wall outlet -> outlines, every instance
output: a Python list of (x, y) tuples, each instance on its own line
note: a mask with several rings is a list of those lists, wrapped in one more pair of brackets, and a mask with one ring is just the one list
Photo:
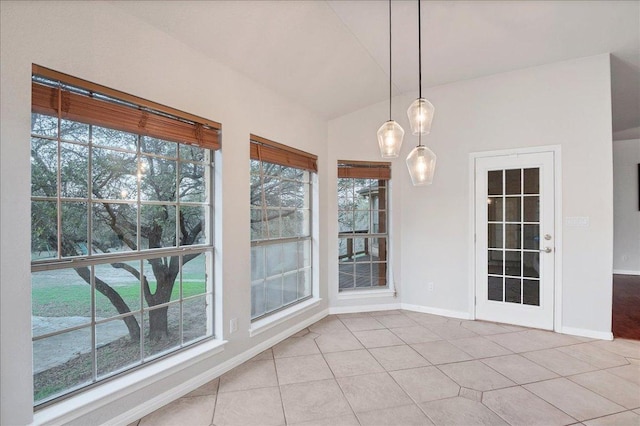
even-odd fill
[(237, 331), (238, 329), (238, 322), (237, 318), (234, 318), (230, 320), (229, 329), (230, 333), (233, 333)]
[(429, 292), (435, 291), (434, 290), (434, 283), (432, 282), (428, 282), (427, 284), (427, 288)]

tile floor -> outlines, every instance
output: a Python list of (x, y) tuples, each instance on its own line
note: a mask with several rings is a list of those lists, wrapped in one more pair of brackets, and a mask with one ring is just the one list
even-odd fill
[(321, 425), (567, 425), (571, 424), (640, 426), (640, 341), (622, 340), (607, 342), (518, 327), (475, 321), (466, 321), (406, 311), (385, 311), (329, 316), (204, 386), (133, 423), (137, 426), (158, 425), (216, 426)]

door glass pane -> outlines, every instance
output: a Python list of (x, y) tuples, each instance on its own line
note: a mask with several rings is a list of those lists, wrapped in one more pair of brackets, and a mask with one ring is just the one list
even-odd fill
[(488, 221), (503, 221), (503, 197), (490, 197), (487, 199), (488, 209)]
[(505, 197), (505, 221), (510, 222), (521, 222), (521, 197)]
[(524, 222), (539, 222), (539, 196), (531, 196), (529, 197), (524, 197)]
[(503, 248), (503, 224), (488, 224), (488, 248)]
[(539, 264), (539, 252), (523, 252), (523, 276), (528, 277), (539, 278), (540, 267)]
[(503, 274), (503, 252), (500, 250), (488, 250), (488, 273), (490, 274), (499, 275)]
[(503, 279), (502, 277), (488, 277), (488, 300), (497, 301), (503, 301), (503, 289), (502, 285)]
[(488, 195), (502, 195), (503, 193), (502, 177), (503, 173), (501, 169), (497, 171), (488, 171)]
[(505, 275), (516, 276), (520, 276), (521, 272), (521, 251), (505, 251)]
[(520, 182), (521, 174), (521, 169), (514, 169), (510, 170), (505, 170), (505, 194), (510, 195), (517, 195), (521, 194), (521, 180)]
[(521, 279), (509, 278), (505, 278), (505, 301), (512, 303), (521, 303)]
[(539, 168), (532, 168), (528, 169), (524, 169), (524, 194), (539, 194)]
[(540, 297), (540, 280), (526, 280), (526, 278), (523, 282), (523, 303), (527, 305), (539, 306), (540, 304), (539, 295)]
[(523, 226), (523, 232), (524, 242), (523, 247), (526, 249), (539, 249), (539, 225), (532, 225), (528, 224)]
[(505, 224), (505, 247), (511, 249), (521, 249), (521, 225), (517, 224)]

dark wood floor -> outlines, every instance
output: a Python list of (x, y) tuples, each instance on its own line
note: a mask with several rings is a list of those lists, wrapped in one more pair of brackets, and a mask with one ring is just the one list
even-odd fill
[(640, 276), (626, 275), (613, 275), (613, 298), (612, 321), (612, 328), (614, 337), (640, 340)]

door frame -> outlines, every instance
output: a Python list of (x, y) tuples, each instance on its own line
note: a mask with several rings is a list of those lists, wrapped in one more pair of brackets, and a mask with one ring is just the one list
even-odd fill
[(562, 233), (562, 178), (561, 155), (561, 145), (548, 145), (544, 146), (528, 147), (476, 152), (469, 153), (468, 174), (469, 214), (468, 218), (470, 231), (468, 243), (469, 251), (468, 255), (469, 261), (469, 290), (468, 311), (472, 320), (476, 320), (476, 218), (475, 213), (476, 159), (489, 157), (508, 156), (516, 156), (524, 154), (549, 152), (553, 154), (554, 186), (554, 224), (555, 230), (554, 243), (555, 259), (554, 282), (554, 331), (561, 332), (562, 328), (562, 309), (563, 305), (562, 294), (562, 260), (563, 256)]

